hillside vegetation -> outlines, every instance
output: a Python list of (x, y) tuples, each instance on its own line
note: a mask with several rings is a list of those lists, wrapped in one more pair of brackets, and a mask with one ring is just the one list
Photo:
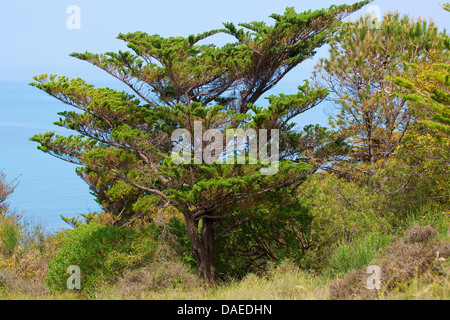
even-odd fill
[[(433, 22), (388, 12), (380, 23), (368, 15), (350, 23), (342, 20), (370, 2), (361, 2), (300, 13), (288, 7), (284, 14), (272, 14), (273, 25), (257, 22), (239, 24), (225, 23), (224, 28), (186, 37), (166, 38), (141, 32), (119, 35), (133, 52), (75, 53), (71, 55), (101, 68), (133, 89), (133, 95), (107, 88), (96, 88), (82, 80), (53, 75), (36, 76), (31, 85), (79, 110), (62, 112), (58, 126), (77, 131), (80, 135), (60, 136), (52, 132), (35, 135), (31, 139), (39, 144), (38, 149), (63, 160), (79, 164), (77, 174), (87, 183), (103, 210), (64, 218), (69, 228), (50, 234), (40, 225), (30, 225), (8, 206), (8, 196), (14, 192), (15, 183), (0, 173), (0, 299), (357, 299), (449, 299), (450, 245), (450, 39)], [(258, 106), (259, 99), (294, 68), (315, 55), (317, 49), (328, 43), (329, 56), (318, 60), (312, 76), (298, 87), (298, 93), (267, 96), (269, 107)], [(324, 101), (336, 107), (328, 128), (312, 124), (297, 129), (297, 118)], [(221, 150), (219, 143), (246, 129), (244, 149)], [(236, 40), (221, 47), (197, 43), (221, 32)], [(258, 141), (267, 158), (252, 158), (251, 132), (265, 133)], [(193, 136), (194, 145), (184, 145)], [(197, 130), (206, 132), (199, 139)]]

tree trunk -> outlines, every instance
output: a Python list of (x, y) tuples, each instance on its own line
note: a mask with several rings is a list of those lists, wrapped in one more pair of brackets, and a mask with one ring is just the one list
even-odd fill
[(214, 285), (214, 220), (209, 218), (202, 219), (202, 227), (201, 238), (198, 229), (198, 221), (196, 221), (189, 215), (185, 215), (187, 230), (196, 261), (197, 270), (199, 277), (203, 278), (208, 285)]

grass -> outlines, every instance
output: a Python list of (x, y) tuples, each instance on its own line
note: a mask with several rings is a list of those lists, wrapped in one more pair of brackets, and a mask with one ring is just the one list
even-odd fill
[[(264, 276), (258, 276), (254, 274), (249, 274), (241, 280), (232, 281), (227, 283), (220, 283), (214, 287), (206, 287), (196, 284), (188, 289), (179, 287), (145, 291), (141, 292), (141, 296), (135, 297), (127, 296), (115, 286), (109, 286), (97, 294), (93, 299), (106, 300), (140, 299), (147, 300), (326, 300), (330, 299), (330, 288), (340, 277), (329, 277), (322, 274), (312, 274), (297, 268), (292, 264), (286, 262), (270, 271)], [(404, 286), (400, 286), (394, 290), (384, 293), (380, 298), (388, 300), (418, 300), (427, 299), (448, 300), (450, 296), (450, 284), (447, 276), (439, 276), (430, 272), (416, 278)], [(0, 290), (0, 298), (7, 300), (73, 300), (88, 299), (85, 295), (79, 294), (75, 291), (68, 291), (60, 293), (30, 294), (18, 292), (14, 290), (7, 292)]]
[[(178, 287), (147, 291), (143, 291), (140, 297), (133, 297), (127, 296), (115, 286), (109, 286), (97, 294), (93, 299), (106, 300), (140, 299), (147, 300), (326, 300), (330, 299), (330, 287), (341, 277), (328, 277), (323, 274), (312, 274), (297, 268), (289, 262), (285, 262), (261, 277), (251, 273), (242, 279), (225, 283), (220, 283), (214, 287), (204, 287), (197, 283), (188, 289)], [(450, 296), (450, 283), (448, 277), (440, 276), (429, 271), (419, 277), (413, 279), (409, 284), (397, 288), (378, 297), (387, 300), (448, 300)], [(19, 299), (36, 300), (74, 300), (87, 299), (86, 295), (81, 295), (74, 291), (68, 291), (56, 294), (48, 293), (41, 295), (25, 294), (12, 291), (0, 293), (0, 298), (11, 300)]]
[[(299, 269), (290, 262), (285, 262), (269, 271), (263, 276), (258, 276), (254, 274), (249, 274), (241, 280), (220, 283), (213, 287), (205, 287), (197, 283), (191, 285), (188, 290), (181, 288), (170, 288), (158, 290), (141, 292), (140, 299), (163, 300), (274, 300), (316, 300), (327, 299), (330, 279), (312, 274)], [(101, 299), (123, 299), (128, 297), (116, 286), (107, 289), (98, 296)]]
[[(387, 299), (392, 300), (429, 299), (446, 300), (450, 299), (450, 238), (448, 213), (429, 210), (412, 215), (403, 220), (396, 233), (373, 233), (349, 242), (341, 242), (334, 249), (321, 270), (315, 272), (301, 269), (292, 262), (286, 261), (271, 267), (262, 275), (250, 274), (239, 280), (223, 281), (212, 287), (203, 286), (195, 274), (182, 263), (176, 260), (171, 261), (159, 260), (134, 270), (129, 270), (113, 284), (106, 284), (93, 295), (89, 296), (78, 291), (52, 292), (45, 287), (41, 273), (45, 273), (46, 265), (54, 254), (57, 238), (45, 237), (40, 233), (29, 235), (28, 242), (34, 244), (26, 249), (23, 244), (17, 245), (13, 255), (4, 242), (2, 247), (7, 251), (7, 256), (0, 255), (0, 300), (75, 300), (88, 299), (111, 300), (135, 299), (170, 300), (322, 300), (335, 299)], [(365, 273), (367, 266), (372, 264), (380, 265), (383, 270), (383, 287), (379, 292), (367, 290), (364, 280), (369, 276)], [(43, 270), (35, 274), (36, 270)]]
[(230, 300), (244, 300), (248, 299), (253, 300), (315, 300), (326, 299), (328, 296), (328, 290), (329, 278), (318, 276), (299, 269), (289, 262), (285, 262), (272, 270), (271, 269), (265, 277), (259, 277), (254, 274), (247, 275), (243, 280), (223, 285), (212, 291), (208, 297), (209, 299)]
[(392, 235), (386, 234), (369, 234), (368, 236), (356, 240), (350, 243), (342, 243), (338, 245), (328, 262), (328, 270), (333, 273), (339, 275), (345, 275), (349, 270), (354, 269), (360, 270), (365, 266), (370, 265), (376, 258), (380, 256), (383, 251), (390, 243), (392, 239)]
[[(448, 277), (441, 277), (441, 278), (428, 274), (412, 280), (408, 286), (402, 290), (396, 290), (386, 296), (386, 300), (450, 300), (450, 282)], [(447, 271), (447, 275), (449, 274)]]

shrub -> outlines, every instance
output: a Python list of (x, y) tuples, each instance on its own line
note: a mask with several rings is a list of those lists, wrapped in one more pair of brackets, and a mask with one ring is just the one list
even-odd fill
[(30, 296), (42, 297), (48, 292), (47, 288), (40, 282), (35, 279), (23, 279), (13, 272), (9, 270), (4, 269), (0, 269), (0, 292), (5, 293), (18, 292)]
[(6, 181), (6, 177), (4, 173), (0, 171), (0, 214), (1, 214), (8, 208), (8, 204), (6, 202), (7, 198), (13, 193), (17, 185), (15, 179), (11, 182)]
[(8, 213), (8, 211), (4, 211), (0, 216), (0, 252), (8, 257), (12, 255), (16, 248), (21, 238), (23, 230), (23, 226), (19, 223), (20, 216)]
[(434, 205), (429, 204), (424, 206), (419, 207), (415, 210), (409, 213), (407, 217), (404, 219), (400, 225), (403, 229), (407, 229), (411, 228), (415, 226), (420, 226), (424, 227), (430, 225), (437, 229), (439, 234), (442, 236), (447, 236), (450, 225), (450, 210), (448, 206)]
[(81, 274), (81, 290), (91, 296), (97, 292), (103, 286), (114, 283), (127, 271), (142, 268), (152, 263), (156, 257), (163, 258), (169, 254), (169, 250), (158, 240), (161, 236), (161, 229), (153, 223), (138, 229), (98, 224), (94, 221), (81, 225), (58, 236), (61, 238), (60, 249), (49, 263), (46, 283), (52, 291), (66, 290), (68, 277), (67, 268), (72, 265), (79, 266)]
[(180, 289), (184, 291), (188, 291), (200, 287), (201, 281), (187, 266), (177, 260), (169, 261), (160, 260), (138, 269), (132, 270), (128, 270), (120, 280), (118, 281), (116, 290), (120, 297), (133, 298), (141, 298), (147, 293), (152, 291), (155, 292), (166, 289)]
[(67, 289), (67, 268), (72, 265), (79, 266), (81, 273), (81, 285), (84, 292), (91, 294), (97, 290), (102, 283), (107, 283), (116, 278), (122, 271), (126, 265), (125, 259), (117, 259), (118, 255), (122, 257), (131, 254), (132, 248), (131, 243), (135, 234), (132, 229), (100, 225), (93, 223), (89, 223), (78, 227), (68, 232), (62, 239), (61, 247), (53, 259), (49, 262), (46, 283), (51, 290), (60, 291)]
[(380, 266), (381, 272), (381, 287), (380, 291), (374, 290), (369, 290), (366, 286), (366, 281), (369, 276), (365, 270), (350, 269), (344, 277), (333, 282), (330, 287), (330, 299), (374, 299), (379, 298), (379, 295), (406, 288), (413, 279), (417, 279), (422, 275), (433, 271), (439, 273), (439, 267), (440, 261), (445, 261), (449, 256), (450, 250), (448, 241), (436, 242), (436, 236), (437, 229), (430, 226), (419, 226), (417, 225), (407, 230), (403, 237), (397, 239), (388, 246), (381, 257), (377, 259), (375, 264)]
[[(349, 243), (363, 238), (368, 234), (389, 234), (391, 230), (391, 214), (383, 209), (380, 205), (380, 196), (376, 194), (371, 194), (368, 188), (347, 181), (329, 173), (320, 173), (309, 178), (301, 187), (299, 191), (299, 201), (312, 218), (310, 225), (311, 242), (315, 245), (310, 249), (313, 253), (310, 257), (318, 268), (325, 266), (336, 247), (336, 243)], [(351, 250), (343, 245), (341, 254), (345, 255), (345, 250)], [(364, 244), (360, 242), (361, 250), (363, 250)]]
[[(259, 215), (255, 210), (253, 219), (249, 222), (242, 225), (217, 242), (215, 253), (216, 265), (216, 274), (223, 279), (231, 277), (243, 277), (248, 273), (263, 274), (270, 263), (278, 263), (286, 259), (291, 260), (302, 269), (315, 270), (320, 270), (324, 268), (333, 252), (336, 243), (346, 244), (371, 234), (379, 236), (378, 242), (388, 241), (381, 235), (391, 233), (391, 214), (383, 210), (380, 204), (380, 196), (376, 194), (371, 194), (368, 188), (337, 178), (334, 174), (324, 173), (319, 173), (310, 177), (299, 187), (297, 200), (289, 204), (281, 203), (278, 207), (268, 208)], [(363, 244), (361, 239), (358, 247), (348, 254), (353, 255), (355, 250), (359, 250), (357, 258), (348, 257), (347, 262), (349, 266), (337, 271), (343, 273), (356, 264), (360, 267), (364, 265), (366, 260), (375, 255), (376, 248), (371, 249), (371, 243)], [(335, 259), (343, 259), (349, 247), (342, 245)], [(349, 261), (355, 258), (360, 261)]]
[(376, 233), (372, 233), (363, 238), (362, 238), (350, 243), (340, 243), (329, 259), (328, 264), (329, 270), (340, 275), (344, 275), (351, 269), (359, 270), (370, 263), (382, 253), (383, 249), (390, 243), (392, 236), (390, 235)]
[(311, 223), (312, 217), (297, 201), (288, 205), (284, 204), (270, 209), (255, 213), (253, 219), (232, 231), (225, 237), (218, 241), (215, 252), (216, 266), (216, 274), (223, 279), (231, 277), (242, 278), (248, 273), (263, 274), (272, 263), (277, 264), (286, 259), (291, 260), (305, 268), (309, 267), (308, 255), (313, 251), (318, 249), (311, 233)]
[(433, 239), (438, 230), (430, 226), (420, 226), (416, 225), (408, 230), (403, 237), (390, 245), (387, 249), (381, 262), (382, 270), (382, 276), (383, 284), (386, 290), (392, 290), (400, 284), (407, 282), (411, 279), (417, 277), (425, 272), (432, 264), (436, 260), (439, 244)]

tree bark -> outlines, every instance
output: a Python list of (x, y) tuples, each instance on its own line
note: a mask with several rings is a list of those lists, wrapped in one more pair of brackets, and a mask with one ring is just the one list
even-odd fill
[(214, 275), (214, 219), (208, 218), (202, 218), (202, 227), (201, 236), (198, 228), (199, 226), (199, 221), (194, 219), (191, 215), (184, 214), (187, 228), (187, 231), (196, 260), (197, 271), (199, 276), (205, 280), (206, 284), (211, 285), (215, 284)]

